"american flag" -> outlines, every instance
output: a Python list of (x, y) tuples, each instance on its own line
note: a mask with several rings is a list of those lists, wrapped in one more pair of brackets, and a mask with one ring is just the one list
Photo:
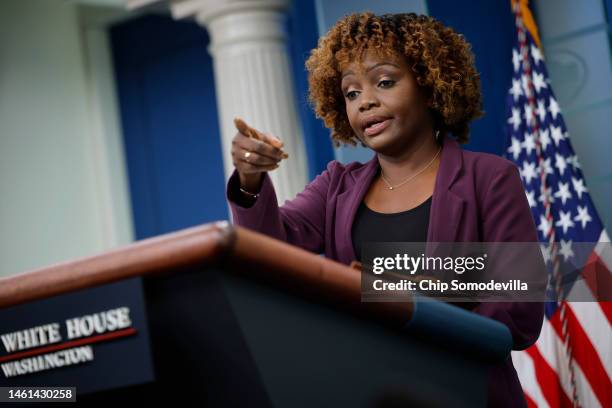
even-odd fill
[[(610, 260), (603, 255), (602, 248), (609, 239), (592, 202), (576, 155), (571, 145), (567, 129), (557, 101), (552, 91), (535, 23), (525, 0), (512, 0), (517, 35), (512, 57), (513, 69), (512, 85), (508, 93), (506, 134), (508, 143), (506, 156), (518, 166), (536, 225), (549, 272), (549, 291), (557, 301), (547, 301), (544, 325), (537, 343), (525, 351), (514, 351), (512, 356), (529, 406), (546, 407), (580, 406), (585, 407), (612, 407), (612, 302), (571, 302), (564, 299), (582, 283), (589, 290), (595, 290), (582, 275), (573, 285), (558, 286), (567, 264), (596, 264), (605, 274), (611, 274)], [(576, 242), (593, 243), (587, 253), (587, 259), (577, 260)], [(588, 273), (586, 267), (581, 273)]]

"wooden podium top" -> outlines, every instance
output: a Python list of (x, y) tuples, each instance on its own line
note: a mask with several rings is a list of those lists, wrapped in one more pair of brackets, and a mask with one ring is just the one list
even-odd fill
[(97, 255), (66, 262), (0, 279), (0, 308), (4, 308), (125, 279), (170, 273), (175, 273), (196, 267), (218, 267), (224, 270), (240, 273), (293, 292), (305, 292), (333, 305), (371, 315), (377, 319), (394, 325), (403, 326), (412, 318), (413, 302), (383, 302), (361, 303), (361, 273), (352, 268), (258, 233), (220, 221), (144, 240)]

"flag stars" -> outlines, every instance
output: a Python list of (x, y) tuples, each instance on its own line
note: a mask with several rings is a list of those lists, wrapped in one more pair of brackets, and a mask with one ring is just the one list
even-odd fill
[(560, 109), (558, 104), (554, 97), (550, 96), (549, 101), (549, 106), (548, 108), (550, 112), (553, 119), (556, 120), (556, 118), (560, 113)]
[(535, 65), (539, 65), (541, 61), (545, 60), (544, 59), (542, 54), (539, 48), (536, 46), (532, 44), (531, 47), (531, 54), (533, 59), (535, 63)]
[(530, 184), (532, 179), (536, 179), (536, 168), (535, 163), (526, 161), (525, 162), (524, 160), (522, 169), (520, 171), (521, 175), (525, 181), (525, 184)]
[(543, 236), (543, 237), (547, 238), (548, 234), (551, 229), (551, 223), (544, 215), (540, 215), (540, 222), (538, 226), (538, 230), (540, 230)]
[(550, 204), (554, 203), (554, 198), (552, 194), (551, 188), (545, 188), (547, 189), (542, 189), (538, 199), (542, 204), (542, 205), (546, 206), (547, 203)]
[(540, 122), (544, 122), (546, 117), (547, 111), (545, 105), (545, 101), (543, 100), (538, 100), (537, 104), (537, 108), (536, 111), (539, 117)]
[(561, 238), (560, 243), (561, 247), (559, 251), (559, 252), (563, 257), (565, 262), (566, 261), (570, 258), (574, 256), (574, 253), (572, 249), (572, 240), (566, 241), (562, 239)]
[(551, 136), (553, 139), (556, 147), (558, 147), (560, 142), (565, 138), (561, 127), (550, 126), (551, 132)]
[(521, 124), (521, 120), (520, 109), (518, 108), (514, 108), (513, 106), (512, 111), (512, 116), (508, 119), (508, 123), (513, 125), (514, 132), (515, 131), (517, 131)]
[(559, 173), (562, 177), (567, 167), (567, 163), (565, 157), (557, 153), (555, 153), (555, 166), (559, 171)]
[(580, 178), (576, 178), (572, 177), (572, 184), (575, 191), (579, 198), (580, 199), (582, 199), (582, 194), (587, 192), (588, 191), (584, 184), (584, 180)]
[(518, 99), (523, 93), (520, 80), (512, 78), (512, 86), (509, 92), (509, 93), (513, 95), (514, 100), (516, 103)]
[(536, 90), (537, 93), (540, 93), (541, 89), (546, 88), (547, 88), (547, 86), (546, 82), (542, 73), (538, 73), (534, 71), (533, 76), (533, 85)]
[(566, 201), (569, 199), (571, 199), (572, 195), (569, 189), (569, 183), (558, 182), (558, 191), (554, 193), (554, 197), (562, 199), (561, 200), (563, 205), (565, 205)]
[(528, 86), (528, 77), (526, 74), (522, 74), (521, 77), (521, 82), (523, 90), (523, 91), (526, 96), (530, 94)]
[(592, 221), (592, 217), (589, 215), (587, 206), (581, 207), (583, 206), (577, 206), (578, 214), (574, 219), (575, 221), (579, 221), (581, 224), (582, 229), (584, 229), (585, 228), (587, 223), (591, 221)]
[(521, 60), (522, 58), (520, 54), (516, 48), (513, 48), (512, 52), (513, 54), (512, 59), (514, 70), (514, 72), (518, 72), (520, 68)]
[[(536, 223), (543, 259), (548, 266), (552, 262), (571, 262), (577, 255), (573, 249), (573, 240), (596, 240), (601, 233), (601, 226), (596, 212), (590, 201), (589, 193), (581, 173), (578, 158), (572, 148), (560, 105), (552, 91), (552, 84), (546, 73), (544, 53), (519, 25), (518, 34), (520, 47), (512, 48), (513, 74), (505, 98), (508, 104), (505, 129), (509, 134), (505, 155), (517, 165), (525, 192), (525, 197)], [(550, 240), (554, 247), (544, 244)], [(549, 283), (554, 281), (549, 273)]]
[(532, 106), (529, 104), (525, 104), (524, 107), (524, 114), (525, 122), (530, 125), (533, 125), (535, 120), (534, 113)]
[(574, 155), (570, 156), (566, 159), (567, 163), (571, 165), (574, 171), (580, 168), (580, 165), (578, 161), (577, 155)]
[[(544, 173), (547, 175), (550, 174), (554, 174), (553, 171), (550, 158), (546, 158), (542, 163), (544, 169)], [(540, 170), (539, 169), (539, 165), (538, 168), (539, 172)]]
[(548, 129), (543, 129), (539, 131), (539, 137), (540, 143), (542, 147), (542, 150), (546, 150), (548, 146), (551, 142)]
[(533, 151), (536, 147), (534, 135), (529, 133), (526, 133), (524, 139), (525, 139), (522, 143), (522, 147), (526, 149), (527, 155), (531, 155), (532, 149)]
[(507, 139), (505, 156), (514, 162), (519, 171), (524, 189), (525, 198), (528, 204), (537, 228), (537, 235), (545, 265), (553, 268), (548, 275), (547, 295), (559, 288), (554, 281), (562, 275), (556, 273), (557, 265), (564, 268), (583, 254), (573, 248), (573, 241), (596, 241), (605, 233), (590, 198), (577, 156), (572, 147), (569, 133), (563, 116), (565, 109), (561, 109), (560, 103), (553, 94), (553, 85), (546, 72), (544, 54), (521, 24), (520, 14), (517, 18), (517, 35), (519, 41), (512, 50), (513, 71), (504, 98), (508, 104), (506, 112), (506, 124), (502, 123)]
[(560, 216), (559, 220), (555, 223), (555, 226), (563, 228), (562, 229), (564, 234), (566, 234), (568, 229), (574, 227), (575, 225), (571, 218), (571, 213), (569, 210), (568, 212), (560, 211)]
[(511, 139), (511, 146), (507, 149), (508, 153), (511, 153), (514, 160), (516, 161), (520, 155), (522, 149), (521, 144), (521, 143), (517, 138), (513, 137)]

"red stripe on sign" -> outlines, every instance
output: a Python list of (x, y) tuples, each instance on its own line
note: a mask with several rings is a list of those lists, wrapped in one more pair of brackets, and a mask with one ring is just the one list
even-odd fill
[(119, 331), (108, 333), (68, 342), (34, 349), (22, 352), (11, 354), (6, 356), (0, 357), (0, 363), (11, 361), (27, 357), (34, 356), (46, 353), (89, 344), (112, 340), (117, 338), (129, 336), (136, 334), (136, 329), (132, 328), (128, 328)]
[[(568, 331), (575, 361), (578, 363), (601, 405), (604, 407), (612, 406), (612, 382), (608, 376), (606, 371), (597, 352), (571, 308), (567, 307), (566, 310), (568, 322)], [(555, 315), (551, 322), (557, 333), (561, 337), (562, 324), (560, 318)]]
[(550, 407), (572, 407), (571, 400), (565, 393), (561, 385), (559, 378), (557, 374), (543, 357), (536, 345), (527, 348), (527, 352), (531, 357), (533, 361), (537, 380), (544, 397), (547, 401)]

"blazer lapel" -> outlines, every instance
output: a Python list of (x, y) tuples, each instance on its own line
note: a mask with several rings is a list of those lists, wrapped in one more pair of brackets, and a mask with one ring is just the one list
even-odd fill
[(435, 184), (431, 207), (428, 231), (428, 242), (451, 242), (456, 241), (466, 203), (464, 199), (450, 189), (460, 176), (463, 164), (461, 149), (455, 140), (448, 137), (444, 139), (439, 168)]
[(357, 210), (377, 172), (378, 166), (378, 160), (376, 154), (374, 157), (362, 167), (356, 169), (350, 172), (348, 183), (351, 183), (344, 192), (338, 195), (336, 204), (337, 222), (335, 226), (336, 241), (338, 246), (338, 253), (342, 261), (349, 263), (356, 258), (351, 235), (352, 227)]

